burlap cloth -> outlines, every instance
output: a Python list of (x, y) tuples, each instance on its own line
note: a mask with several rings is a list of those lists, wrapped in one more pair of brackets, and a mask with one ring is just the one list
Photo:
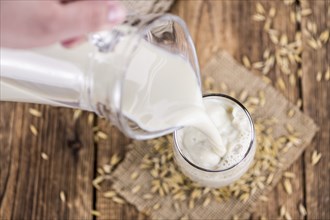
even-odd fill
[[(173, 200), (171, 196), (167, 196), (161, 197), (158, 195), (149, 200), (144, 200), (143, 195), (150, 192), (152, 178), (149, 171), (140, 169), (140, 164), (143, 157), (152, 150), (152, 146), (148, 146), (147, 142), (135, 142), (129, 147), (130, 151), (126, 155), (124, 161), (117, 167), (112, 176), (113, 181), (113, 188), (128, 202), (136, 206), (139, 211), (144, 212), (149, 209), (151, 219), (178, 219), (186, 215), (191, 219), (229, 219), (236, 215), (240, 215), (241, 217), (251, 209), (261, 195), (267, 195), (267, 191), (271, 190), (280, 179), (283, 171), (287, 169), (301, 154), (311, 141), (318, 128), (309, 117), (300, 112), (298, 108), (291, 103), (279, 92), (270, 85), (268, 85), (259, 77), (252, 74), (235, 61), (233, 58), (226, 53), (220, 51), (202, 72), (204, 76), (212, 77), (216, 84), (226, 83), (232, 94), (239, 94), (242, 90), (246, 90), (252, 95), (256, 95), (257, 91), (264, 91), (266, 101), (263, 107), (256, 108), (252, 115), (254, 120), (265, 118), (275, 117), (278, 121), (273, 130), (274, 136), (284, 135), (288, 135), (288, 131), (284, 128), (286, 123), (290, 123), (297, 133), (299, 133), (302, 140), (297, 146), (291, 148), (286, 152), (279, 155), (283, 159), (282, 165), (273, 171), (274, 177), (273, 182), (262, 189), (259, 188), (244, 202), (232, 196), (226, 201), (217, 202), (213, 200), (205, 207), (202, 206), (202, 202), (197, 202), (195, 208), (189, 209), (183, 202), (180, 210), (173, 209)], [(138, 185), (142, 186), (141, 190), (136, 193), (132, 193), (132, 188)], [(288, 117), (287, 113), (289, 109), (294, 109), (296, 113), (293, 117)], [(140, 174), (136, 180), (131, 180), (131, 174), (136, 171)], [(158, 202), (161, 208), (155, 210), (151, 208)]]

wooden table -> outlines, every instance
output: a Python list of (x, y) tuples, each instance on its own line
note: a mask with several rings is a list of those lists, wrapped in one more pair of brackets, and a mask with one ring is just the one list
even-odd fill
[[(1, 218), (8, 219), (149, 219), (140, 213), (131, 205), (119, 205), (103, 197), (91, 184), (97, 173), (97, 167), (109, 162), (109, 159), (115, 152), (124, 157), (125, 147), (131, 140), (123, 136), (118, 130), (102, 119), (96, 119), (92, 125), (88, 123), (88, 113), (84, 112), (77, 121), (73, 121), (73, 110), (40, 105), (9, 103), (2, 102), (0, 120), (0, 164), (1, 168), (0, 183), (0, 198)], [(330, 64), (330, 42), (316, 51), (308, 46), (302, 51), (302, 62), (291, 69), (297, 77), (298, 68), (302, 68), (302, 76), (298, 81), (296, 86), (290, 86), (288, 79), (276, 68), (269, 73), (269, 77), (275, 82), (279, 77), (283, 77), (287, 86), (284, 92), (285, 96), (293, 102), (303, 99), (301, 110), (314, 119), (321, 129), (301, 158), (289, 169), (297, 175), (293, 182), (293, 194), (288, 196), (280, 183), (268, 196), (270, 201), (258, 204), (255, 212), (251, 214), (251, 218), (256, 219), (262, 216), (272, 219), (278, 218), (280, 206), (284, 205), (290, 213), (293, 219), (303, 219), (296, 208), (299, 202), (307, 207), (307, 219), (330, 219), (330, 147), (330, 96), (330, 81), (316, 82), (317, 71), (324, 73)], [(180, 16), (186, 21), (196, 46), (201, 67), (205, 66), (217, 49), (225, 49), (239, 61), (245, 54), (253, 61), (261, 60), (263, 53), (272, 43), (263, 29), (263, 22), (257, 22), (250, 19), (256, 12), (255, 5), (257, 1), (251, 0), (224, 0), (190, 1), (177, 1), (170, 11)], [(286, 34), (291, 42), (297, 32), (306, 29), (307, 20), (315, 21), (319, 32), (330, 27), (330, 18), (329, 14), (330, 0), (308, 0), (313, 14), (302, 17), (301, 22), (290, 22), (290, 12), (301, 11), (301, 4), (297, 1), (291, 5), (285, 5), (282, 0), (275, 1), (261, 1), (267, 11), (271, 7), (277, 8), (277, 14), (274, 20), (274, 29)], [(95, 142), (93, 129), (96, 125), (109, 135), (108, 139)], [(322, 153), (321, 161), (315, 166), (310, 165), (311, 155), (314, 150)], [(28, 113), (30, 107), (38, 109), (43, 113), (41, 118), (34, 117)], [(38, 131), (38, 136), (31, 135), (30, 125), (34, 125)], [(94, 208), (102, 213), (100, 217), (92, 217), (91, 212)], [(59, 195), (64, 190), (66, 197), (66, 203), (61, 202)], [(50, 157), (46, 161), (40, 156), (43, 151)], [(307, 38), (303, 38), (303, 44), (307, 45)]]

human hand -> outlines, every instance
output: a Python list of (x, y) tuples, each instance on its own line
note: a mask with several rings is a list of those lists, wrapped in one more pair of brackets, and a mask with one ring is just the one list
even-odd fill
[(98, 30), (104, 26), (111, 27), (121, 22), (125, 19), (125, 11), (122, 5), (117, 1), (94, 0), (82, 1), (73, 1), (68, 3), (64, 3), (56, 0), (49, 1), (33, 0), (26, 1), (6, 0), (0, 0), (0, 34), (1, 32), (0, 43), (1, 47), (20, 48), (29, 48), (49, 45), (56, 42), (61, 42), (66, 46), (70, 46), (83, 39), (86, 34)]

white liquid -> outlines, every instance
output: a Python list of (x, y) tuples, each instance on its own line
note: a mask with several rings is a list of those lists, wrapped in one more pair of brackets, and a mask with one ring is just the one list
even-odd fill
[[(226, 150), (226, 154), (222, 158), (213, 152), (207, 136), (196, 129), (192, 127), (186, 127), (176, 132), (175, 139), (174, 155), (177, 162), (183, 173), (191, 179), (205, 186), (212, 187), (219, 187), (228, 185), (238, 179), (246, 172), (253, 160), (255, 152), (255, 142), (251, 142), (254, 138), (254, 134), (253, 127), (246, 112), (236, 103), (228, 98), (216, 96), (211, 96), (203, 98), (207, 113), (216, 126), (218, 133), (221, 137)], [(189, 164), (187, 160), (191, 161)]]
[(78, 108), (89, 110), (87, 104), (82, 102), (80, 91), (83, 86), (84, 71), (87, 67), (89, 63), (88, 56), (88, 52), (92, 48), (87, 43), (72, 50), (65, 49), (59, 45), (55, 45), (48, 48), (39, 49), (34, 51), (0, 48), (1, 56), (1, 69), (0, 92), (0, 101), (7, 101), (26, 102)]
[(243, 159), (250, 145), (251, 139), (251, 129), (249, 120), (242, 108), (232, 101), (228, 99), (215, 99), (205, 98), (204, 103), (207, 113), (217, 128), (218, 133), (221, 137), (223, 146), (226, 148), (226, 154), (222, 157), (220, 157), (212, 151), (212, 146), (209, 141), (207, 136), (195, 128), (191, 127), (184, 128), (180, 134), (182, 135), (182, 152), (196, 165), (209, 170), (221, 170), (229, 168), (235, 165)]
[(128, 68), (124, 91), (123, 108), (124, 114), (135, 121), (144, 129), (150, 131), (155, 131), (175, 127), (183, 127), (192, 126), (199, 130), (206, 135), (212, 144), (210, 144), (212, 152), (221, 157), (225, 152), (220, 136), (215, 126), (207, 115), (203, 104), (201, 91), (195, 74), (189, 63), (179, 56), (171, 54), (144, 41), (139, 46), (133, 59)]
[[(185, 134), (179, 137), (183, 152), (192, 162), (201, 167), (209, 169), (224, 169), (230, 167), (242, 159), (246, 152), (247, 128), (248, 122), (243, 114), (234, 106), (225, 102), (203, 102), (202, 96), (194, 70), (186, 60), (179, 56), (168, 52), (143, 41), (139, 45), (126, 71), (122, 102), (122, 110), (125, 115), (136, 122), (140, 127), (148, 131), (157, 131), (177, 127), (185, 127)], [(1, 66), (1, 73), (5, 80), (1, 79), (1, 89), (0, 100), (33, 102), (46, 104), (75, 106), (88, 109), (88, 103), (81, 103), (81, 89), (84, 80), (89, 59), (88, 55), (90, 50), (86, 44), (70, 51), (56, 46), (38, 52), (47, 56), (42, 58), (32, 52), (26, 52), (7, 50), (1, 51), (7, 54), (0, 59), (7, 65)], [(118, 64), (124, 61), (123, 53), (117, 54), (108, 53), (99, 55), (96, 60), (101, 62), (94, 66), (93, 77), (97, 84), (93, 91), (93, 99), (106, 100), (106, 95), (112, 93), (122, 72), (117, 70)], [(241, 168), (233, 173), (221, 173), (222, 180), (216, 175), (202, 173), (198, 170), (192, 168), (176, 153), (179, 165), (183, 168), (184, 173), (202, 184), (213, 186), (225, 185), (237, 178), (246, 170), (253, 157), (245, 157), (245, 162), (234, 168)], [(14, 73), (19, 82), (9, 78)], [(62, 93), (56, 93), (57, 89), (61, 88)], [(232, 108), (232, 113), (227, 109)], [(248, 139), (251, 140), (251, 133)]]
[[(202, 96), (194, 70), (188, 62), (178, 55), (172, 54), (145, 41), (141, 41), (127, 69), (124, 86), (122, 111), (128, 117), (133, 120), (142, 128), (148, 131), (157, 131), (177, 127), (193, 126), (209, 137), (211, 144), (212, 151), (220, 157), (225, 153), (221, 138), (215, 126), (207, 115), (202, 100)], [(79, 102), (82, 94), (80, 94), (89, 61), (90, 45), (85, 44), (71, 50), (63, 49), (58, 46), (47, 49), (38, 50), (37, 53), (24, 51), (1, 49), (4, 55), (1, 59), (3, 64), (1, 71), (4, 77), (1, 81), (1, 100), (22, 101), (58, 105), (79, 107), (88, 110), (88, 104)], [(112, 93), (121, 72), (117, 68), (126, 57), (122, 57), (126, 43), (124, 39), (118, 46), (123, 52), (100, 54), (95, 60), (107, 61), (94, 64), (94, 78), (97, 82), (93, 96), (99, 100), (106, 100), (105, 94)]]

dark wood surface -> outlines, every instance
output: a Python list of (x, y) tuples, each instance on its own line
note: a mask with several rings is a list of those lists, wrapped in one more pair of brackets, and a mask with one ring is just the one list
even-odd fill
[[(97, 168), (109, 162), (112, 155), (116, 153), (122, 157), (125, 153), (125, 147), (131, 140), (122, 135), (118, 130), (103, 119), (96, 118), (92, 124), (88, 123), (88, 113), (84, 112), (77, 121), (73, 121), (73, 111), (69, 109), (30, 104), (5, 103), (1, 102), (0, 108), (0, 219), (148, 219), (148, 217), (140, 213), (131, 205), (119, 205), (104, 197), (92, 185), (92, 181), (97, 175)], [(313, 141), (301, 158), (295, 162), (289, 170), (297, 175), (292, 182), (294, 191), (292, 195), (287, 195), (281, 183), (268, 195), (269, 201), (259, 203), (251, 218), (258, 219), (263, 216), (269, 219), (279, 218), (279, 208), (284, 205), (294, 219), (330, 219), (330, 135), (330, 96), (330, 81), (316, 82), (317, 71), (324, 73), (330, 64), (330, 47), (329, 43), (316, 51), (308, 46), (308, 39), (303, 37), (302, 64), (292, 66), (291, 70), (297, 77), (297, 68), (302, 68), (302, 76), (294, 87), (290, 85), (288, 77), (284, 77), (277, 67), (268, 74), (274, 83), (279, 77), (283, 77), (287, 86), (283, 92), (287, 98), (293, 102), (302, 99), (302, 111), (314, 119), (320, 128)], [(270, 48), (272, 44), (263, 30), (263, 23), (255, 22), (251, 18), (256, 12), (254, 0), (203, 0), (189, 1), (176, 1), (170, 12), (180, 16), (186, 21), (196, 46), (201, 68), (205, 66), (217, 49), (224, 49), (240, 61), (245, 54), (253, 61), (260, 61), (265, 49)], [(308, 20), (316, 22), (319, 32), (330, 27), (330, 0), (309, 0), (309, 7), (313, 10), (311, 15), (302, 17), (302, 22), (290, 22), (290, 13), (299, 11), (303, 5), (298, 0), (291, 5), (286, 5), (280, 0), (272, 1), (260, 1), (268, 11), (272, 6), (278, 11), (272, 27), (287, 36), (291, 42), (297, 32), (306, 29)], [(108, 139), (95, 142), (93, 128), (97, 126), (108, 135)], [(320, 162), (315, 166), (311, 166), (311, 156), (314, 149), (323, 154)], [(38, 118), (30, 115), (27, 110), (32, 107), (42, 111), (42, 117)], [(308, 216), (302, 218), (297, 208), (299, 203), (305, 204)], [(28, 127), (32, 124), (38, 129), (38, 135), (34, 136)], [(101, 217), (96, 217), (91, 215), (91, 210), (101, 211)], [(67, 202), (62, 202), (59, 195), (63, 190)], [(48, 160), (43, 160), (40, 155), (43, 151), (49, 156)], [(103, 183), (102, 188), (110, 187)]]

